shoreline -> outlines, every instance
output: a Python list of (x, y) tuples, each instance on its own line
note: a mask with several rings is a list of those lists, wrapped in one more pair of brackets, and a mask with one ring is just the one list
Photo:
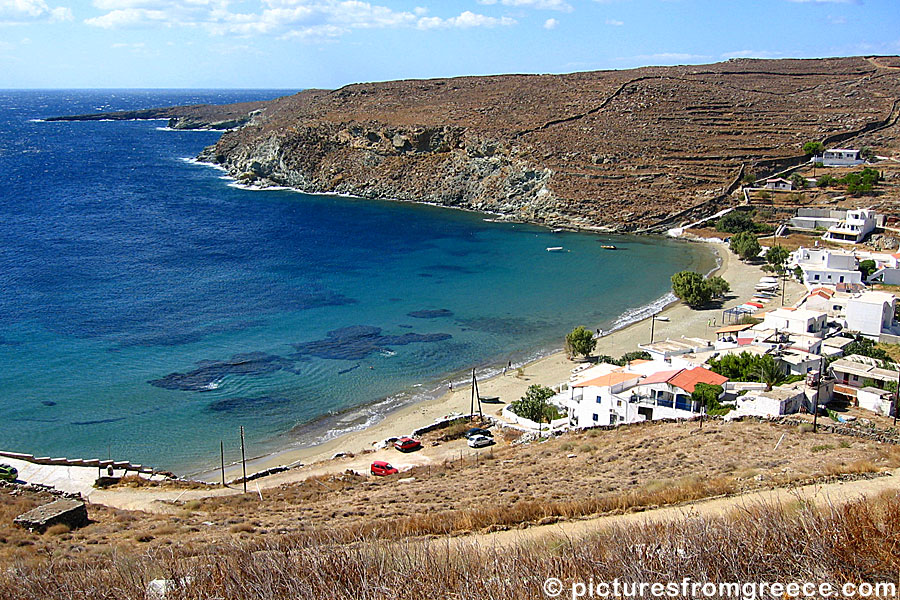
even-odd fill
[[(377, 444), (390, 437), (402, 436), (452, 414), (468, 414), (471, 396), (471, 384), (457, 385), (454, 380), (454, 389), (387, 411), (380, 420), (358, 430), (346, 432), (312, 446), (301, 448), (287, 448), (248, 460), (248, 475), (278, 467), (320, 467), (338, 454), (358, 454), (376, 449)], [(668, 303), (660, 310), (649, 310), (633, 321), (619, 328), (603, 332), (593, 353), (617, 356), (638, 349), (637, 344), (651, 341), (647, 322), (653, 314), (667, 316), (669, 321), (656, 320), (654, 341), (684, 337), (709, 337), (721, 324), (719, 320), (722, 309), (741, 303), (752, 295), (759, 277), (765, 275), (759, 266), (743, 263), (723, 244), (685, 239), (692, 242), (706, 245), (712, 252), (717, 264), (711, 272), (724, 278), (733, 286), (729, 298), (721, 307), (694, 310), (676, 300)], [(486, 415), (497, 416), (506, 404), (521, 397), (530, 384), (553, 386), (568, 380), (575, 363), (566, 358), (563, 350), (555, 350), (545, 356), (529, 361), (503, 375), (501, 367), (494, 375), (479, 379), (479, 390), (482, 396), (498, 396), (502, 403), (488, 405), (483, 409)], [(785, 305), (793, 304), (805, 290), (800, 283), (788, 281)], [(241, 476), (240, 464), (226, 465), (226, 479), (235, 479)], [(220, 477), (219, 470), (196, 473), (196, 477), (214, 482)], [(651, 306), (663, 298), (631, 310), (640, 310)], [(305, 468), (295, 472), (301, 478), (305, 476)]]

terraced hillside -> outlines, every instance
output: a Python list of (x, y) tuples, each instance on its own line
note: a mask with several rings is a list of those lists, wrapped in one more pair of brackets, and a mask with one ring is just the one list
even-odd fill
[(368, 197), (431, 202), (497, 212), (507, 217), (552, 224), (637, 230), (674, 224), (732, 201), (729, 194), (746, 169), (760, 173), (801, 158), (800, 145), (811, 140), (850, 145), (858, 133), (878, 129), (887, 142), (896, 141), (900, 74), (895, 56), (804, 60), (734, 60), (719, 64), (551, 75), (513, 75), (355, 84), (334, 91), (310, 90), (271, 102), (244, 127), (228, 133), (203, 155), (247, 182), (293, 186), (308, 191), (332, 191)]

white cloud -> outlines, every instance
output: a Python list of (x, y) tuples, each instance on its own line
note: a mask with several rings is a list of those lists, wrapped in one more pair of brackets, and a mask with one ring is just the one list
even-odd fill
[(51, 7), (43, 0), (0, 0), (0, 25), (9, 25), (39, 22), (58, 22), (72, 20), (72, 13), (70, 7)]
[(726, 52), (721, 54), (721, 58), (725, 59), (734, 58), (780, 58), (785, 57), (783, 53), (774, 51), (758, 50), (738, 50), (736, 51)]
[(541, 10), (556, 10), (566, 12), (571, 12), (574, 10), (572, 6), (563, 0), (477, 0), (481, 5), (491, 5), (500, 4), (506, 6), (531, 8)]
[(228, 0), (94, 0), (94, 6), (108, 12), (85, 21), (89, 25), (106, 28), (162, 26), (202, 26), (214, 34), (229, 34), (241, 36), (267, 35), (308, 40), (326, 40), (336, 38), (356, 30), (365, 29), (414, 27), (421, 29), (489, 27), (511, 25), (517, 22), (509, 17), (497, 18), (466, 11), (457, 16), (446, 18), (428, 16), (428, 10), (419, 6), (412, 11), (401, 11), (359, 0), (260, 0), (256, 10), (245, 12), (231, 12)]
[(559, 21), (558, 20), (553, 18), (549, 18), (544, 22), (543, 27), (546, 29), (550, 30), (555, 29), (559, 25)]
[(847, 23), (847, 19), (842, 16), (837, 16), (829, 15), (825, 18), (832, 24), (838, 25), (842, 25)]
[(417, 25), (418, 29), (453, 28), (489, 27), (504, 26), (508, 26), (516, 24), (515, 20), (507, 17), (497, 18), (474, 13), (470, 11), (465, 11), (458, 16), (444, 19), (437, 17), (423, 17), (418, 20)]
[(624, 22), (620, 20), (610, 19), (606, 19), (605, 22), (606, 25), (615, 26), (623, 26)]

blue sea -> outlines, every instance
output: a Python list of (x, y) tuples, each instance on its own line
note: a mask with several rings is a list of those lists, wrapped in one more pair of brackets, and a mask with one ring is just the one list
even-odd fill
[[(216, 141), (220, 132), (167, 130), (165, 121), (101, 122), (41, 122), (49, 116), (194, 103), (223, 103), (273, 98), (290, 92), (285, 90), (137, 91), (0, 91), (0, 395), (0, 448), (43, 455), (128, 460), (184, 473), (200, 471), (218, 463), (219, 441), (224, 439), (227, 461), (239, 458), (239, 425), (246, 428), (248, 455), (258, 456), (288, 447), (309, 445), (376, 421), (392, 409), (439, 392), (452, 377), (462, 381), (474, 366), (485, 376), (510, 361), (518, 364), (560, 347), (564, 334), (576, 325), (607, 329), (625, 324), (667, 300), (670, 274), (683, 269), (709, 270), (713, 259), (704, 248), (660, 238), (561, 233), (535, 226), (492, 222), (489, 215), (424, 205), (239, 188), (220, 171), (192, 160), (202, 149)], [(603, 250), (600, 244), (615, 244), (620, 250)]]

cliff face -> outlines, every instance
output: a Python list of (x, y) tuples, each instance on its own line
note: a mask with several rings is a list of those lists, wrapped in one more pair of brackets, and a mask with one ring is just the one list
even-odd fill
[(265, 104), (243, 128), (228, 132), (200, 158), (226, 167), (238, 180), (259, 185), (285, 185), (307, 191), (344, 193), (367, 197), (429, 202), (496, 212), (507, 217), (549, 224), (634, 230), (677, 224), (695, 213), (711, 212), (732, 201), (728, 194), (746, 169), (760, 174), (799, 157), (802, 143), (813, 140), (842, 140), (877, 126), (890, 140), (896, 138), (896, 102), (900, 95), (900, 62), (891, 57), (857, 58), (810, 60), (737, 60), (713, 65), (658, 68), (551, 76), (497, 76), (358, 84), (332, 91), (310, 90)]

